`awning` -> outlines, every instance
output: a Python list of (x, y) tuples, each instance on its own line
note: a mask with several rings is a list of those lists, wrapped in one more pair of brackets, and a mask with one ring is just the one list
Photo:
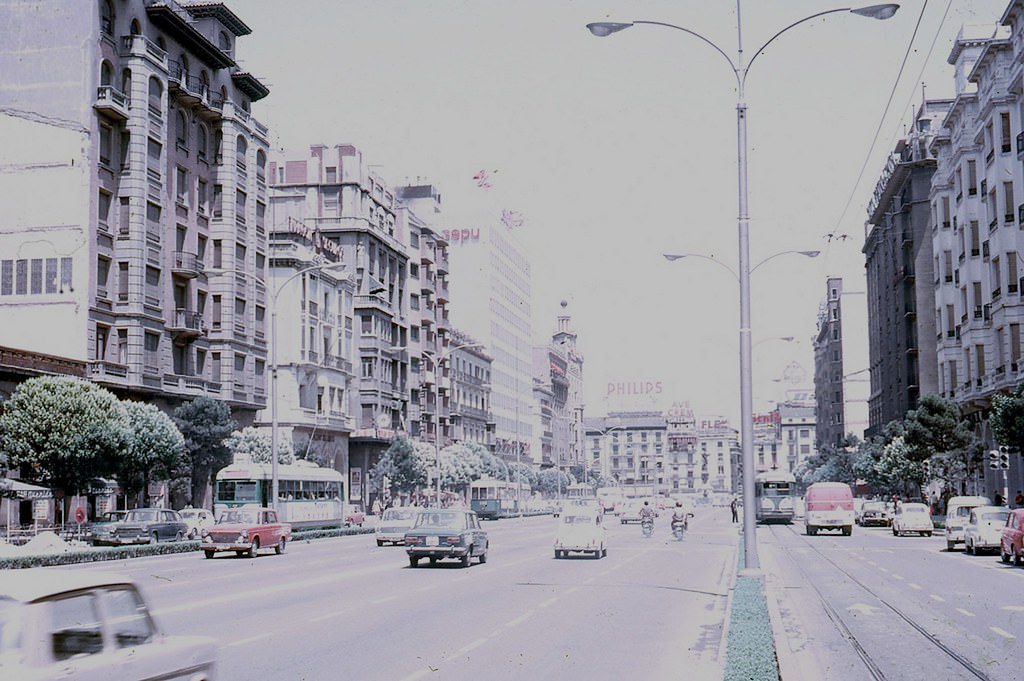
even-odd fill
[(52, 498), (52, 489), (32, 485), (15, 479), (5, 478), (0, 478), (0, 497), (25, 500), (46, 499)]

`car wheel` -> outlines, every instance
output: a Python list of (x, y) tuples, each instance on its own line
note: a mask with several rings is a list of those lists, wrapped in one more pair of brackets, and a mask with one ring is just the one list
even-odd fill
[(970, 542), (965, 540), (965, 554), (970, 554), (974, 556), (975, 552), (974, 548)]
[(414, 556), (409, 556), (409, 564), (411, 568), (414, 568), (418, 567), (419, 559), (418, 557)]
[(844, 526), (842, 530), (842, 534), (845, 536), (851, 536), (852, 532), (852, 527), (850, 526)]
[(176, 534), (175, 538), (175, 542), (180, 542), (184, 541), (184, 536), (182, 532), (178, 531)]
[(946, 545), (947, 551), (951, 552), (955, 550), (955, 542), (952, 542), (947, 540)]
[(159, 537), (158, 533), (155, 531), (151, 534), (150, 543), (153, 544), (157, 544), (159, 541)]
[(933, 535), (932, 531), (927, 531), (924, 533), (926, 537), (930, 537)]
[(472, 556), (473, 548), (471, 545), (465, 555), (461, 559), (461, 563), (462, 567), (466, 568), (470, 567)]
[(561, 551), (556, 549), (554, 552), (554, 555), (555, 559), (560, 559), (562, 556)]
[(437, 558), (433, 556), (431, 556), (430, 555), (429, 560), (430, 565), (435, 565), (437, 561)]
[(253, 558), (257, 557), (260, 546), (259, 538), (254, 536), (251, 544), (249, 548), (247, 553), (248, 557)]
[(607, 547), (605, 546), (603, 547), (602, 548), (602, 557), (607, 557)]
[(1017, 566), (1024, 566), (1024, 555), (1019, 553), (1015, 553), (1014, 557), (1014, 561)]
[(214, 556), (215, 551), (206, 550), (208, 551), (204, 551), (205, 558), (208, 559), (212, 559)]
[(892, 528), (892, 532), (893, 536), (899, 536), (899, 533), (896, 527), (895, 526)]
[(275, 554), (279, 555), (284, 553), (286, 549), (286, 539), (283, 537), (281, 537), (275, 549)]
[(487, 562), (487, 552), (486, 547), (484, 551), (478, 558), (480, 564), (483, 564)]
[(378, 547), (382, 547), (385, 541), (377, 539), (376, 543)]

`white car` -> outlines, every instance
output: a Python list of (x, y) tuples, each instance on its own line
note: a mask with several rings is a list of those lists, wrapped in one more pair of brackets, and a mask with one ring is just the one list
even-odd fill
[(422, 509), (411, 507), (393, 507), (385, 510), (375, 529), (375, 537), (377, 546), (382, 546), (386, 543), (397, 545), (404, 544), (405, 533), (411, 529), (414, 523), (417, 512)]
[(972, 509), (964, 529), (965, 552), (976, 555), (983, 551), (999, 551), (1002, 531), (1011, 512), (1007, 507), (987, 506), (980, 506)]
[(209, 509), (187, 507), (178, 511), (181, 518), (189, 528), (186, 537), (191, 540), (198, 539), (201, 535), (203, 530), (211, 527), (214, 523), (214, 515)]
[(892, 531), (894, 536), (903, 536), (910, 533), (915, 533), (926, 536), (931, 536), (934, 531), (934, 525), (931, 519), (928, 505), (921, 503), (907, 502), (897, 506), (895, 514), (892, 519)]
[(601, 515), (584, 509), (576, 510), (570, 508), (565, 511), (560, 519), (554, 542), (554, 555), (556, 559), (568, 556), (570, 552), (589, 553), (595, 558), (600, 558), (607, 555), (607, 532), (603, 524)]
[(214, 640), (206, 637), (165, 635), (156, 626), (140, 592), (130, 578), (99, 572), (47, 570), (9, 570), (0, 581), (0, 678), (21, 681), (55, 681), (62, 678), (80, 681), (135, 681), (178, 678), (193, 681), (212, 681), (216, 676), (216, 649)]

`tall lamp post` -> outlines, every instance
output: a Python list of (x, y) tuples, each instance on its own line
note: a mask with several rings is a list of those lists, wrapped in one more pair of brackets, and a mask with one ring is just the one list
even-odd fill
[(747, 107), (745, 99), (745, 82), (750, 68), (758, 56), (778, 37), (795, 26), (827, 14), (845, 12), (876, 19), (887, 19), (893, 16), (900, 7), (896, 4), (881, 4), (858, 8), (840, 8), (819, 12), (792, 23), (776, 33), (753, 54), (749, 61), (745, 60), (742, 39), (741, 1), (737, 0), (737, 48), (735, 61), (720, 47), (711, 40), (692, 30), (672, 24), (654, 21), (636, 21), (628, 23), (597, 22), (586, 25), (594, 36), (605, 37), (638, 24), (662, 26), (679, 30), (695, 37), (707, 44), (727, 61), (736, 78), (737, 92), (738, 212), (738, 245), (740, 296), (740, 321), (739, 325), (740, 351), (741, 428), (743, 468), (744, 530), (744, 549), (745, 569), (755, 571), (760, 568), (755, 535), (756, 524), (754, 502), (753, 446), (750, 306), (749, 223), (747, 165), (748, 146), (747, 137)]
[[(441, 434), (440, 411), (439, 399), (435, 407), (435, 432), (434, 436), (435, 444), (435, 462), (437, 478), (436, 483), (436, 503), (439, 508), (441, 505), (441, 458), (440, 454), (441, 450), (440, 443)], [(473, 347), (483, 347), (484, 343), (466, 343), (444, 349), (439, 355), (436, 363), (438, 372), (440, 374), (443, 362), (447, 360), (452, 352), (462, 349)], [(439, 374), (436, 380), (441, 378)]]
[[(271, 475), (272, 479), (271, 496), (271, 507), (278, 511), (279, 479), (277, 446), (278, 442), (278, 393), (277, 386), (278, 372), (277, 305), (279, 296), (287, 284), (302, 275), (310, 272), (338, 270), (345, 267), (345, 262), (338, 261), (310, 266), (297, 271), (274, 288), (271, 297), (270, 305), (271, 323), (271, 391), (270, 395), (271, 407)], [(249, 272), (231, 268), (217, 268), (212, 270), (207, 270), (207, 274), (225, 274), (233, 272), (239, 273), (251, 278), (269, 289), (266, 281)], [(348, 272), (343, 272), (342, 280), (348, 279)]]

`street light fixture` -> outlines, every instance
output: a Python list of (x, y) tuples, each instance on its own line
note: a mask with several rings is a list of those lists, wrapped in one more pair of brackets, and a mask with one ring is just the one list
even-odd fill
[[(689, 257), (698, 258), (708, 260), (727, 269), (738, 281), (740, 277), (727, 265), (723, 262), (711, 256), (693, 253), (686, 253), (684, 254), (663, 254), (663, 257), (670, 262)], [(795, 254), (810, 258), (814, 258), (822, 253), (818, 250), (786, 250), (774, 254), (766, 258), (749, 269), (751, 273), (767, 262), (782, 255)]]
[[(277, 307), (278, 297), (287, 284), (303, 274), (315, 271), (329, 271), (343, 269), (346, 263), (340, 261), (314, 265), (298, 270), (274, 288), (271, 297), (270, 307), (271, 319), (271, 473), (272, 480), (271, 493), (271, 508), (278, 510), (279, 483), (278, 460), (278, 395), (277, 384), (278, 374)], [(216, 268), (207, 270), (208, 274), (219, 275), (233, 272), (248, 276), (268, 289), (270, 288), (265, 280), (247, 271), (231, 268)], [(348, 271), (343, 271), (339, 281), (347, 280), (350, 275)]]
[(883, 4), (854, 8), (840, 8), (819, 12), (792, 23), (776, 33), (755, 52), (749, 61), (745, 61), (742, 38), (741, 1), (736, 2), (737, 49), (735, 61), (717, 44), (692, 30), (672, 24), (653, 21), (636, 21), (628, 23), (594, 22), (586, 26), (594, 36), (604, 37), (638, 24), (656, 25), (676, 29), (699, 39), (719, 53), (728, 63), (736, 78), (737, 86), (738, 218), (738, 240), (740, 299), (740, 321), (739, 325), (740, 347), (741, 427), (743, 470), (744, 520), (743, 524), (745, 569), (756, 572), (760, 567), (756, 543), (756, 522), (753, 491), (754, 485), (753, 445), (750, 304), (750, 284), (749, 241), (747, 107), (745, 99), (745, 82), (750, 68), (758, 56), (778, 37), (795, 26), (827, 14), (847, 12), (860, 16), (882, 20), (892, 17), (900, 7), (896, 4)]

